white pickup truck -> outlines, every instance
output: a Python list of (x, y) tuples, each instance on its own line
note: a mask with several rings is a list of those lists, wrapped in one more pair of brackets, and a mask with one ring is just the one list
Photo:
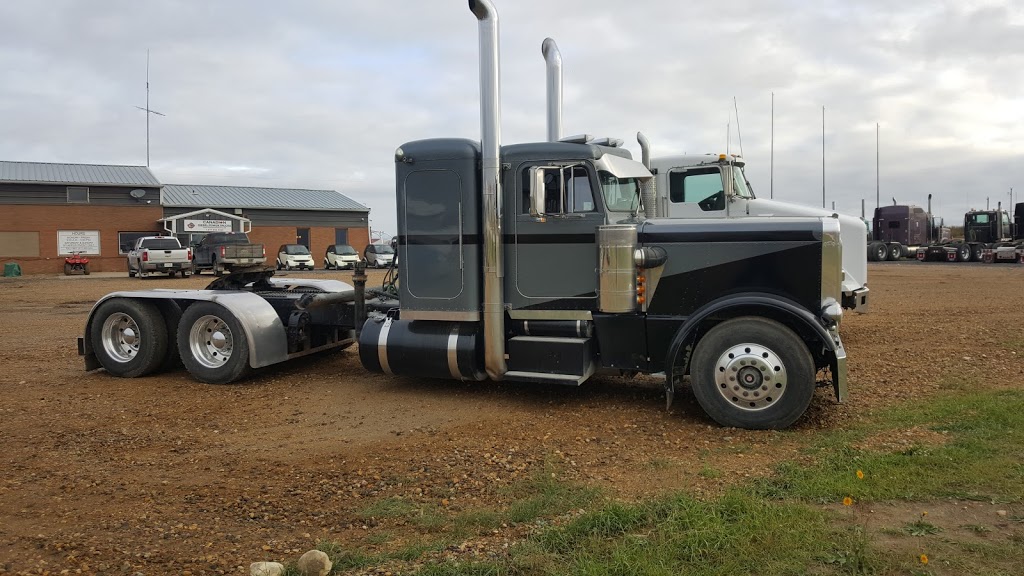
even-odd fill
[(167, 274), (172, 277), (178, 272), (183, 277), (191, 276), (192, 271), (192, 250), (181, 246), (177, 238), (166, 236), (151, 236), (139, 238), (127, 256), (129, 277), (144, 277), (151, 273)]

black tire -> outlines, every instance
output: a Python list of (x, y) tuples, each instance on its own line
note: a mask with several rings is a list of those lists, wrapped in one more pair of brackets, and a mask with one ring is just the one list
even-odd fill
[(983, 245), (973, 245), (970, 247), (971, 251), (971, 261), (976, 262), (981, 262), (983, 258)]
[(71, 275), (73, 271), (73, 268), (71, 264), (64, 263), (64, 274), (67, 275)]
[(888, 250), (885, 244), (881, 242), (874, 242), (869, 252), (873, 261), (886, 261), (888, 254)]
[(903, 256), (903, 247), (898, 243), (894, 243), (888, 246), (887, 258), (892, 261), (896, 261), (900, 260)]
[(216, 259), (213, 259), (212, 262), (213, 272), (215, 277), (220, 277), (224, 275), (224, 270), (218, 263)]
[(181, 308), (174, 300), (158, 300), (157, 305), (162, 317), (167, 330), (167, 351), (165, 357), (158, 370), (162, 372), (178, 369), (182, 366), (181, 358), (176, 343), (176, 333), (182, 314)]
[[(690, 366), (692, 388), (699, 404), (712, 419), (724, 426), (751, 429), (779, 429), (788, 427), (802, 416), (813, 397), (816, 373), (810, 352), (801, 338), (787, 327), (775, 321), (759, 317), (748, 316), (728, 320), (715, 326), (697, 343)], [(741, 384), (744, 378), (750, 378), (748, 385)]]
[(956, 256), (956, 262), (968, 262), (971, 258), (971, 249), (970, 245), (966, 244), (962, 244), (957, 247)]
[(127, 267), (128, 275), (131, 279), (137, 275), (131, 266), (130, 260), (127, 260)]
[(93, 317), (89, 335), (92, 348), (97, 359), (107, 372), (116, 376), (129, 378), (147, 375), (160, 368), (168, 355), (168, 329), (156, 304), (147, 301), (122, 298), (113, 298), (101, 304)]
[[(190, 374), (197, 380), (211, 384), (228, 384), (248, 374), (250, 370), (248, 341), (240, 323), (224, 306), (210, 302), (196, 302), (185, 309), (178, 324), (177, 335), (177, 348), (183, 363)], [(208, 334), (210, 340), (203, 340)]]
[(90, 267), (88, 263), (82, 265), (84, 275), (90, 275), (91, 271), (90, 272)]

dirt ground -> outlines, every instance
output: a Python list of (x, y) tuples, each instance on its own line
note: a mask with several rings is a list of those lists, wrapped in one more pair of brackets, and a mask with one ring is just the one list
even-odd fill
[[(927, 400), (955, 373), (980, 386), (1024, 386), (1024, 266), (926, 265), (912, 262), (871, 266), (872, 313), (848, 315), (841, 330), (850, 356), (851, 400), (835, 405), (830, 391), (820, 389), (809, 412), (793, 429), (781, 432), (752, 432), (721, 428), (705, 417), (687, 390), (667, 412), (658, 379), (602, 377), (577, 389), (502, 383), (468, 384), (373, 375), (362, 370), (355, 349), (304, 359), (261, 371), (239, 385), (215, 386), (194, 383), (183, 370), (135, 380), (85, 372), (75, 346), (92, 303), (107, 292), (128, 288), (201, 287), (212, 277), (186, 279), (70, 278), (1, 278), (0, 289), (0, 572), (165, 574), (247, 573), (250, 561), (293, 559), (322, 539), (359, 545), (375, 530), (360, 512), (371, 502), (390, 496), (435, 506), (444, 513), (500, 503), (503, 487), (550, 467), (569, 480), (596, 485), (621, 498), (637, 498), (675, 489), (714, 494), (725, 484), (768, 472), (774, 463), (797, 456), (797, 446), (822, 429), (841, 428), (881, 408), (910, 399)], [(317, 274), (347, 280), (348, 272)], [(701, 474), (708, 466), (721, 473)]]

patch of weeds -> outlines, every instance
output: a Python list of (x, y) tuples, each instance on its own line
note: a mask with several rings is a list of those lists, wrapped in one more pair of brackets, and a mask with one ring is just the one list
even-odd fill
[(930, 523), (923, 521), (923, 519), (919, 519), (915, 521), (905, 524), (903, 528), (903, 531), (911, 536), (920, 537), (937, 534), (942, 529)]
[(861, 526), (853, 526), (848, 529), (848, 538), (838, 539), (833, 543), (837, 546), (820, 556), (819, 560), (824, 564), (836, 566), (840, 571), (846, 574), (862, 575), (873, 574), (875, 570), (875, 562), (872, 557), (869, 537), (865, 529)]
[(336, 574), (345, 570), (364, 568), (379, 562), (381, 558), (375, 555), (369, 555), (357, 550), (346, 550), (341, 544), (331, 541), (321, 541), (317, 543), (315, 548), (327, 554), (332, 563), (332, 568), (330, 574)]
[(417, 505), (404, 499), (397, 497), (389, 497), (372, 502), (359, 511), (360, 517), (364, 519), (375, 518), (394, 518), (407, 516), (417, 510)]
[(519, 523), (532, 521), (543, 516), (556, 516), (574, 509), (582, 508), (594, 500), (599, 493), (598, 489), (575, 485), (559, 481), (553, 467), (549, 465), (526, 480), (514, 484), (507, 493), (515, 498), (504, 515), (506, 523)]
[(371, 545), (380, 546), (385, 544), (392, 540), (393, 536), (392, 534), (386, 531), (380, 531), (378, 532), (371, 532), (366, 538), (366, 542)]
[(434, 507), (426, 506), (421, 506), (415, 514), (410, 515), (408, 519), (414, 525), (427, 532), (438, 532), (443, 530), (447, 524), (447, 520), (445, 516)]
[[(854, 494), (861, 500), (922, 500), (973, 495), (981, 499), (999, 498), (1019, 501), (1024, 489), (1024, 476), (1015, 468), (1024, 457), (1024, 392), (1015, 390), (1001, 391), (975, 391), (968, 395), (951, 394), (886, 411), (864, 426), (862, 430), (905, 430), (910, 427), (920, 427), (943, 435), (945, 441), (942, 445), (911, 448), (900, 453), (880, 452), (836, 444), (833, 433), (824, 433), (809, 452), (817, 465), (804, 467), (789, 461), (778, 466), (774, 477), (761, 480), (755, 485), (758, 494), (771, 498), (795, 498), (819, 502), (833, 502), (845, 495)], [(854, 473), (856, 469), (870, 470), (872, 482), (860, 484)]]
[(712, 467), (708, 464), (704, 463), (698, 473), (699, 476), (706, 479), (717, 479), (722, 476), (722, 472)]
[(959, 526), (963, 529), (967, 530), (975, 534), (980, 535), (985, 535), (993, 531), (991, 528), (987, 526), (978, 524), (967, 524)]
[(460, 514), (453, 519), (453, 525), (454, 529), (457, 534), (477, 534), (495, 529), (499, 527), (503, 524), (503, 515), (496, 511), (487, 509), (470, 511)]
[(673, 465), (673, 461), (663, 458), (651, 458), (646, 464), (646, 468), (653, 470), (665, 470), (670, 469)]

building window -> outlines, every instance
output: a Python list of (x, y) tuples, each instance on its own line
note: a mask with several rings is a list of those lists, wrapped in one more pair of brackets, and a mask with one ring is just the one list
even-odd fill
[(136, 241), (141, 237), (161, 235), (166, 233), (149, 231), (147, 232), (118, 232), (118, 250), (121, 255), (127, 254), (133, 247)]
[(347, 236), (348, 228), (335, 228), (335, 244), (348, 244), (348, 234)]
[(67, 203), (89, 203), (89, 187), (69, 186), (67, 189)]
[(305, 246), (308, 250), (310, 247), (310, 228), (296, 228), (296, 243)]

